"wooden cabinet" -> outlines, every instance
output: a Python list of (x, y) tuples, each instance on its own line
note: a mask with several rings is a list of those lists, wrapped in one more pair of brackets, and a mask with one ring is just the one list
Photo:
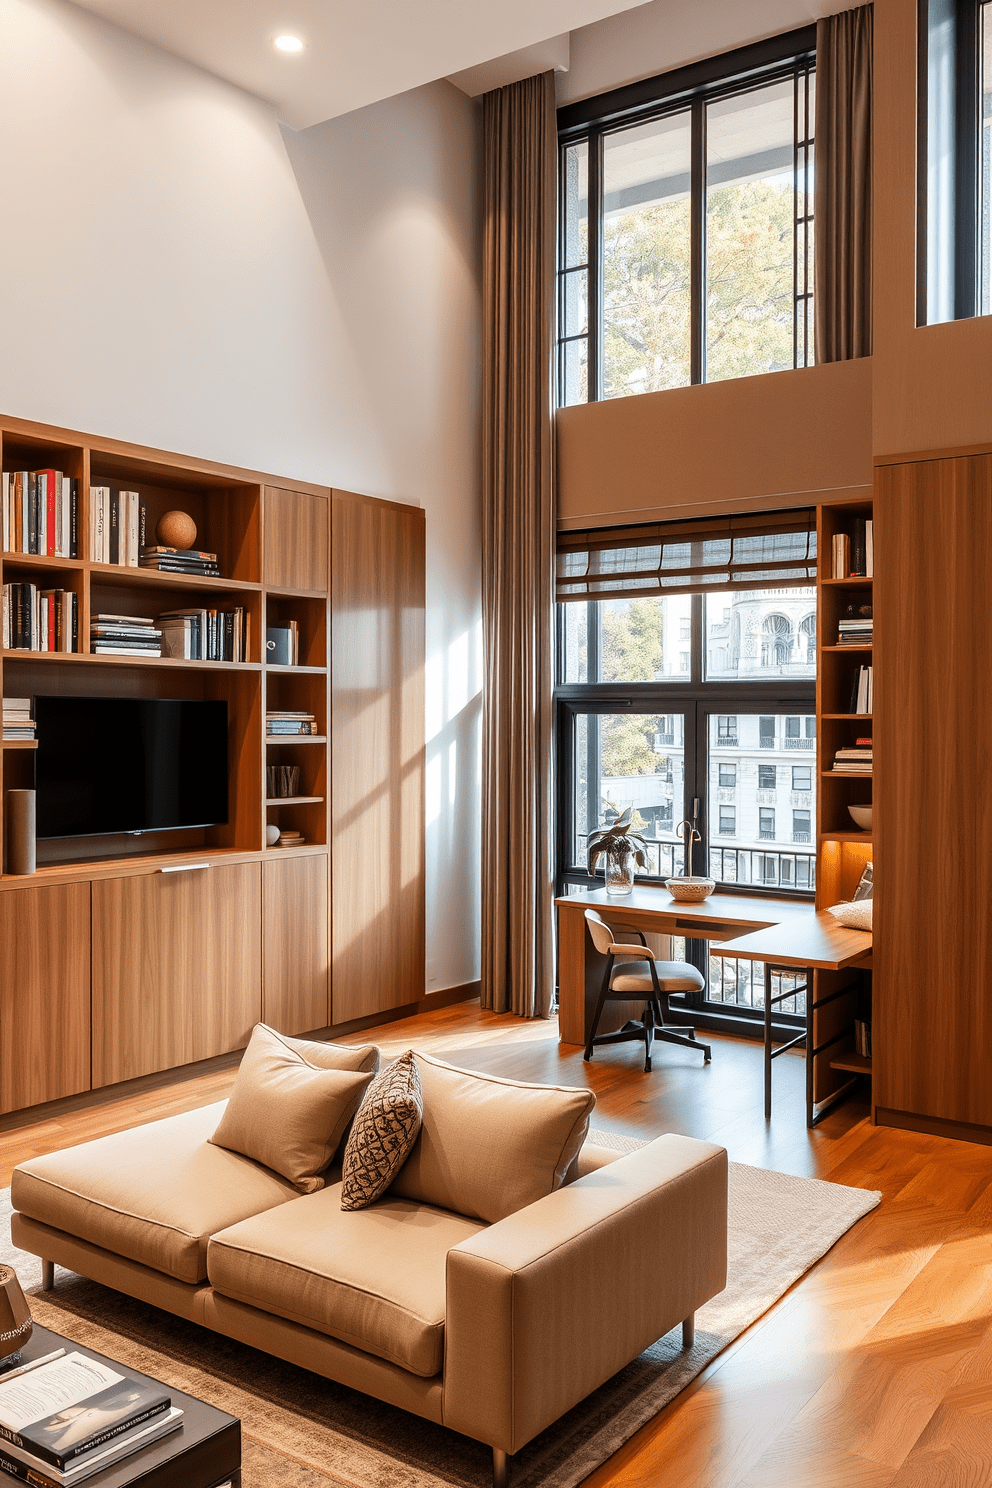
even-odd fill
[(275, 487), (266, 487), (264, 495), (263, 578), (265, 586), (299, 591), (326, 592), (329, 560), (328, 503), (326, 497)]
[(5, 1113), (90, 1089), (90, 884), (71, 884), (25, 889), (0, 895), (0, 1112)]
[(332, 1015), (337, 1024), (417, 1001), (425, 991), (424, 868), (424, 730), (425, 522), (420, 509), (334, 491), (332, 495)]
[(261, 1012), (261, 864), (246, 863), (94, 881), (92, 888), (92, 926), (93, 1086), (98, 1087), (242, 1048)]
[(263, 864), (262, 889), (263, 932), (263, 1021), (285, 1034), (296, 1035), (322, 1028), (330, 1024), (328, 972), (328, 868), (326, 856), (270, 858)]
[(992, 1140), (992, 1044), (988, 985), (992, 971), (992, 863), (988, 852), (992, 823), (988, 744), (992, 734), (992, 680), (985, 650), (992, 551), (992, 454), (975, 454), (953, 458), (920, 458), (883, 466), (876, 471), (875, 512), (876, 548), (884, 556), (877, 573), (876, 813), (874, 1031), (878, 1121), (986, 1142)]

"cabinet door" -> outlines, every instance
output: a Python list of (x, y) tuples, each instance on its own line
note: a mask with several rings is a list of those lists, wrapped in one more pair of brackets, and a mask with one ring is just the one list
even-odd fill
[(324, 855), (268, 859), (263, 866), (263, 1022), (291, 1036), (322, 1028), (329, 1024), (328, 983), (328, 904), (327, 859)]
[(336, 491), (332, 492), (332, 1005), (335, 1025), (418, 1001), (425, 993), (424, 767), (425, 524), (422, 510)]
[(198, 1060), (245, 1046), (261, 1009), (260, 864), (248, 863), (104, 880), (93, 882), (93, 1085), (98, 1087)]
[(0, 894), (0, 1111), (6, 1113), (90, 1089), (90, 885), (86, 883), (24, 889)]
[(328, 498), (269, 486), (265, 490), (263, 560), (263, 577), (265, 585), (280, 588), (326, 592), (328, 583), (329, 549)]

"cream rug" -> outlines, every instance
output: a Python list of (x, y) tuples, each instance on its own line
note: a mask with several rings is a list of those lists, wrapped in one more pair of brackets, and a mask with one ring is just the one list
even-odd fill
[[(9, 1191), (0, 1192), (0, 1259), (16, 1267), (37, 1322), (227, 1411), (241, 1418), (244, 1443), (243, 1488), (328, 1488), (328, 1483), (370, 1488), (490, 1488), (492, 1455), (478, 1443), (59, 1269), (54, 1293), (40, 1293), (40, 1261), (12, 1247), (9, 1240)], [(679, 1328), (658, 1342), (515, 1456), (511, 1477), (513, 1488), (574, 1488), (690, 1382), (706, 1364), (785, 1293), (854, 1224), (879, 1203), (880, 1194), (731, 1163), (729, 1189), (729, 1285), (697, 1314), (695, 1348), (683, 1354)], [(591, 1131), (590, 1140), (622, 1152), (645, 1145), (636, 1139)], [(622, 1285), (622, 1278), (603, 1277), (603, 1286)]]

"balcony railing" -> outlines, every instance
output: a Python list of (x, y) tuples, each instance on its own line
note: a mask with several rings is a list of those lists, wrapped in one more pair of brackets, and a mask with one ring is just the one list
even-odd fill
[(759, 828), (759, 840), (775, 840), (776, 834), (774, 827), (770, 828)]
[(816, 739), (813, 737), (793, 737), (787, 736), (784, 740), (784, 746), (786, 749), (799, 750), (814, 750), (816, 746)]
[(719, 734), (717, 741), (717, 747), (739, 747), (739, 735), (735, 733), (733, 734)]
[[(709, 972), (706, 996), (707, 1001), (729, 1007), (764, 1008), (764, 963), (710, 955), (709, 960)], [(772, 996), (776, 996), (802, 984), (802, 972), (788, 973), (772, 971)], [(805, 992), (800, 992), (774, 1005), (776, 1012), (801, 1016), (805, 1014)]]
[(815, 889), (815, 855), (808, 853), (796, 853), (785, 851), (774, 853), (752, 849), (711, 847), (709, 853), (710, 875), (719, 882), (775, 886), (792, 889), (811, 890)]
[(792, 836), (792, 841), (796, 843), (807, 843), (811, 842), (811, 831), (794, 830)]

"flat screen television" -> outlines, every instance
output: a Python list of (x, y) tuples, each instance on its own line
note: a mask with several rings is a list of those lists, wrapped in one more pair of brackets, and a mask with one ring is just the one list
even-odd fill
[(228, 821), (227, 702), (220, 700), (151, 699), (111, 697), (35, 696), (36, 737), (35, 768), (37, 838), (42, 839), (151, 832), (217, 825)]

